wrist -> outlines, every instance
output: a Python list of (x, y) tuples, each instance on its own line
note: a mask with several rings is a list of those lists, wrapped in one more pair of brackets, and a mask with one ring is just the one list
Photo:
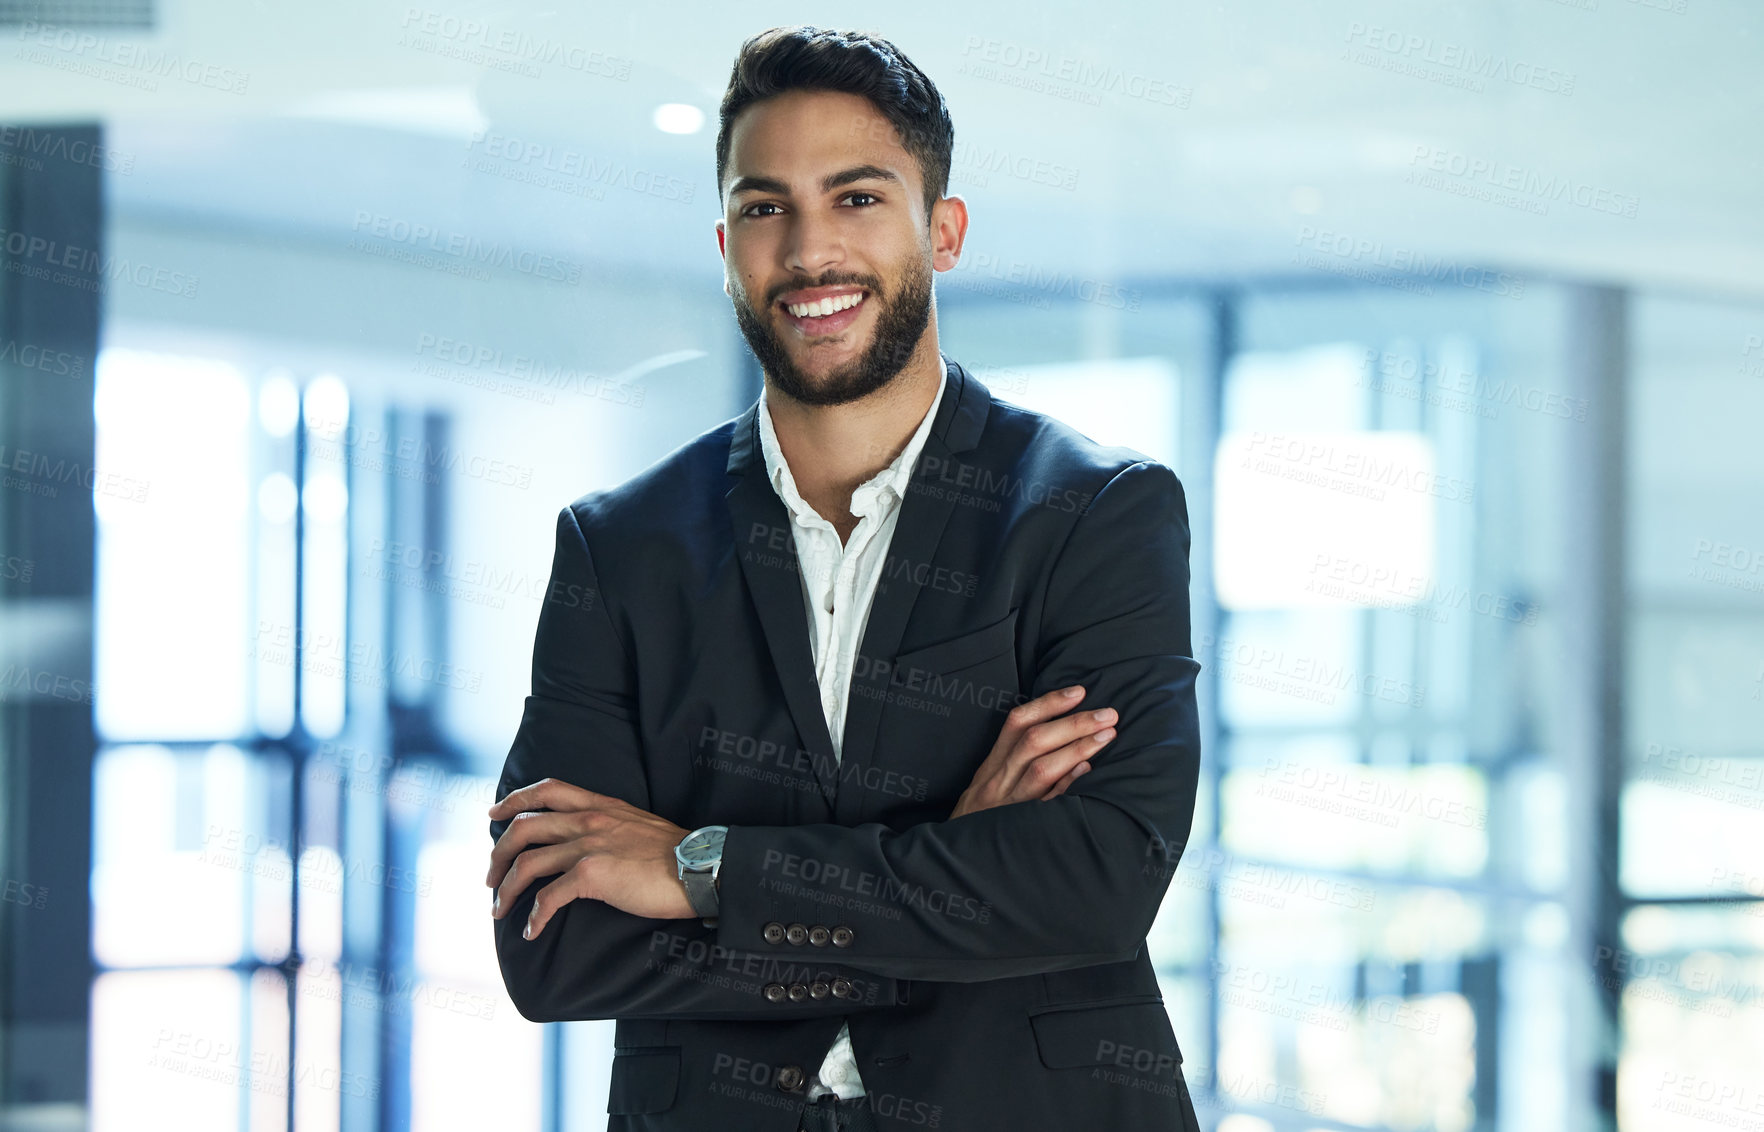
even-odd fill
[(689, 901), (695, 913), (709, 926), (714, 926), (719, 909), (720, 873), (724, 837), (728, 827), (723, 825), (709, 825), (689, 832), (675, 847), (677, 875), (685, 889)]

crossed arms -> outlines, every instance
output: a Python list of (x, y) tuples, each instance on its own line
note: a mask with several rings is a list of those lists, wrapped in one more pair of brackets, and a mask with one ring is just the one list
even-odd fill
[[(533, 1020), (642, 1017), (781, 1020), (888, 1008), (903, 1000), (901, 980), (980, 981), (1131, 959), (1144, 943), (1191, 825), (1200, 755), (1188, 602), (1189, 527), (1181, 485), (1167, 466), (1144, 460), (1118, 472), (1077, 521), (1050, 574), (1029, 702), (1015, 709), (952, 818), (895, 831), (882, 825), (731, 826), (724, 846), (718, 927), (706, 928), (693, 914), (673, 869), (672, 847), (687, 831), (649, 812), (628, 657), (605, 607), (586, 539), (572, 509), (560, 514), (551, 590), (540, 616), (533, 661), (533, 690), (501, 777), (490, 829), (497, 842), (487, 882), (499, 890), (495, 940), (505, 983), (520, 1013)], [(782, 965), (806, 964), (852, 988), (847, 996), (771, 1002), (758, 993)], [(809, 949), (764, 938), (772, 923), (852, 923), (848, 946)], [(855, 890), (875, 894), (890, 910), (884, 917), (832, 912), (821, 897)], [(1117, 707), (1119, 723), (1103, 756), (1088, 708)], [(1082, 681), (1083, 701), (1061, 700), (1056, 691)], [(520, 934), (530, 915), (540, 927), (530, 940)]]

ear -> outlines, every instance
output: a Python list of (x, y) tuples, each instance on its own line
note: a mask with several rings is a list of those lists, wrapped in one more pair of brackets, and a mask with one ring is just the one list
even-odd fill
[(952, 194), (936, 202), (933, 207), (931, 229), (933, 255), (932, 262), (934, 270), (942, 272), (953, 269), (958, 264), (969, 221), (967, 206), (964, 198)]
[(720, 254), (726, 259), (726, 239), (725, 220), (719, 217), (714, 223), (715, 230)]
[[(725, 221), (719, 217), (714, 223), (720, 255), (722, 256), (727, 269), (726, 232)], [(732, 293), (730, 287), (726, 269), (725, 271), (725, 280), (723, 288), (725, 295), (732, 298)]]

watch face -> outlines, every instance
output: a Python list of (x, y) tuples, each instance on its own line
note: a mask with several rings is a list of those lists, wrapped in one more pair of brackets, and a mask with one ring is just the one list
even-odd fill
[(676, 848), (676, 856), (685, 867), (707, 868), (721, 857), (726, 827), (713, 826), (691, 832)]

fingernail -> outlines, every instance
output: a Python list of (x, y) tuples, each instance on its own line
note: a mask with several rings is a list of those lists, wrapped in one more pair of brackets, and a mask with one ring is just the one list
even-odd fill
[(1075, 698), (1081, 695), (1083, 691), (1082, 686), (1072, 686), (1065, 689), (1063, 695), (1068, 698)]
[(530, 918), (526, 923), (523, 929), (523, 938), (530, 940), (533, 936), (533, 922)]
[(498, 891), (493, 898), (492, 912), (494, 917), (500, 910), (500, 895)]
[(1097, 710), (1092, 713), (1092, 718), (1099, 722), (1109, 722), (1113, 717), (1113, 709), (1109, 708), (1106, 708)]

